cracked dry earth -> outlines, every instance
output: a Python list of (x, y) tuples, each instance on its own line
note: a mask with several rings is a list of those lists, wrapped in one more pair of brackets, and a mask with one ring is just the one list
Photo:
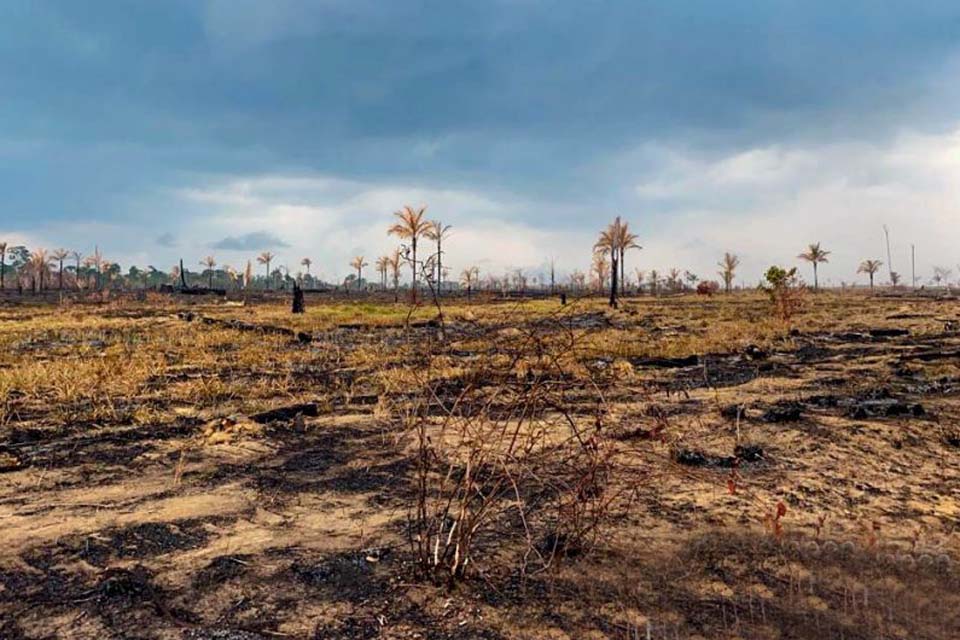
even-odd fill
[[(383, 425), (385, 396), (398, 393), (379, 378), (385, 370), (423, 364), (409, 353), (402, 309), (368, 324), (364, 311), (332, 324), (319, 302), (294, 322), (273, 302), (247, 310), (207, 303), (192, 307), (207, 316), (283, 324), (312, 335), (312, 342), (205, 325), (141, 303), (85, 308), (12, 307), (0, 312), (0, 638), (644, 638), (960, 638), (960, 543), (960, 335), (953, 331), (960, 313), (958, 301), (825, 294), (814, 298), (790, 328), (771, 325), (760, 297), (635, 299), (613, 313), (590, 301), (573, 304), (557, 328), (582, 334), (581, 366), (600, 375), (610, 436), (647, 470), (634, 507), (605, 530), (597, 549), (522, 580), (510, 568), (491, 568), (452, 590), (414, 577), (403, 527), (412, 506), (413, 457)], [(437, 393), (453, 393), (479, 347), (477, 325), (505, 334), (546, 315), (542, 302), (504, 310), (493, 303), (452, 306)], [(591, 397), (570, 393), (571, 411), (591, 421), (597, 413)]]

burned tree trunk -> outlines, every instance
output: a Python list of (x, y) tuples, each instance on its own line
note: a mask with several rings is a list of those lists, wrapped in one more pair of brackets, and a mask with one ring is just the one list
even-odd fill
[(616, 309), (618, 305), (617, 297), (618, 277), (618, 261), (615, 252), (612, 252), (611, 271), (611, 284), (609, 300), (609, 306)]
[(297, 282), (294, 282), (293, 287), (292, 310), (292, 314), (301, 314), (305, 312), (304, 294), (302, 289)]

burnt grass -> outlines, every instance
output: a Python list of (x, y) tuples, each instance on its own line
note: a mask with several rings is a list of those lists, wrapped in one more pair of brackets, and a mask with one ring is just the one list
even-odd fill
[[(442, 581), (424, 580), (413, 568), (401, 518), (388, 525), (393, 541), (339, 539), (325, 551), (295, 544), (237, 553), (216, 545), (224, 530), (261, 513), (284, 520), (308, 498), (320, 495), (361, 507), (365, 513), (409, 508), (414, 495), (414, 460), (387, 443), (383, 425), (369, 418), (378, 402), (404, 400), (404, 391), (381, 392), (358, 371), (343, 372), (328, 363), (302, 367), (299, 382), (315, 396), (248, 411), (246, 417), (263, 429), (248, 437), (265, 448), (251, 457), (202, 465), (202, 453), (189, 448), (180, 484), (151, 499), (238, 486), (254, 496), (246, 512), (192, 518), (158, 517), (25, 546), (11, 563), (0, 565), (0, 638), (46, 638), (45, 618), (75, 618), (79, 637), (180, 638), (231, 640), (274, 638), (296, 620), (295, 638), (425, 637), (458, 639), (531, 637), (522, 622), (580, 637), (586, 628), (619, 638), (644, 637), (648, 627), (624, 621), (614, 610), (649, 611), (652, 637), (723, 637), (734, 630), (752, 639), (773, 628), (781, 638), (876, 638), (876, 611), (920, 638), (949, 638), (960, 624), (921, 593), (947, 594), (944, 607), (952, 612), (960, 586), (950, 560), (918, 550), (897, 554), (859, 540), (853, 548), (796, 529), (782, 539), (764, 532), (763, 516), (749, 515), (757, 530), (717, 530), (670, 543), (647, 555), (614, 540), (542, 574), (523, 575), (514, 568), (496, 568), (448, 592)], [(735, 423), (762, 437), (733, 443), (686, 441), (667, 455), (673, 465), (722, 481), (733, 472), (752, 479), (782, 474), (800, 453), (770, 444), (764, 436), (798, 430), (813, 448), (819, 438), (829, 438), (828, 419), (936, 430), (960, 386), (960, 376), (925, 369), (953, 334), (923, 335), (899, 326), (802, 333), (770, 347), (740, 346), (727, 353), (697, 353), (667, 358), (627, 358), (648, 394), (642, 410), (631, 409), (631, 425), (616, 425), (623, 441), (643, 445), (665, 439), (656, 426), (707, 414), (729, 432)], [(0, 474), (60, 474), (56, 487), (93, 488), (175, 467), (180, 449), (200, 435), (205, 420), (191, 416), (153, 425), (56, 423), (33, 407), (0, 433)], [(591, 311), (556, 322), (504, 322), (495, 329), (603, 331), (610, 328), (652, 330), (656, 319)], [(448, 402), (469, 388), (506, 388), (533, 383), (505, 371), (482, 376), (467, 373), (438, 382), (432, 392)], [(706, 507), (694, 503), (667, 504), (661, 494), (644, 495), (646, 509), (683, 529), (705, 518)], [(796, 382), (788, 393), (727, 403), (710, 399), (711, 392), (737, 393), (738, 388), (769, 380)], [(455, 358), (474, 358), (478, 352), (458, 345), (483, 335), (475, 325), (451, 323), (448, 351)], [(19, 344), (19, 354), (68, 351), (75, 346), (67, 337), (47, 336)], [(570, 416), (596, 416), (593, 395), (568, 393)], [(380, 338), (362, 326), (333, 329), (338, 340), (366, 344)], [(299, 430), (296, 421), (328, 418), (334, 415), (368, 419)], [(938, 430), (936, 446), (954, 456), (960, 445), (958, 432)], [(296, 332), (277, 332), (291, 338), (291, 349), (316, 348), (324, 336), (312, 335), (309, 348)], [(612, 377), (600, 377), (604, 391), (616, 399), (629, 398)], [(877, 360), (862, 376), (848, 376), (837, 367)], [(502, 611), (506, 623), (488, 623), (481, 606)], [(898, 447), (920, 442), (921, 436), (908, 432), (896, 441)], [(26, 497), (8, 493), (0, 504), (18, 507)], [(244, 380), (249, 372), (228, 369), (223, 379)], [(124, 508), (150, 510), (147, 500), (127, 503)], [(192, 320), (199, 329), (233, 325)], [(185, 377), (153, 379), (157, 388)], [(783, 499), (794, 509), (800, 489)], [(486, 407), (494, 416), (508, 404)], [(710, 591), (719, 582), (732, 589)], [(427, 336), (434, 327), (416, 327)]]

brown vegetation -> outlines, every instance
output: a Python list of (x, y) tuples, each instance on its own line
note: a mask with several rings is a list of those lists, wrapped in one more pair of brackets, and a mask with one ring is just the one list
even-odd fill
[(616, 312), (596, 301), (447, 304), (441, 329), (433, 309), (386, 303), (333, 303), (316, 297), (302, 315), (290, 316), (287, 299), (248, 297), (247, 305), (198, 300), (187, 310), (162, 295), (95, 306), (23, 306), (0, 309), (0, 531), (6, 547), (0, 565), (0, 637), (312, 638), (316, 637), (667, 638), (957, 637), (957, 450), (959, 313), (954, 302), (824, 294), (788, 313), (789, 325), (761, 294), (622, 299)]

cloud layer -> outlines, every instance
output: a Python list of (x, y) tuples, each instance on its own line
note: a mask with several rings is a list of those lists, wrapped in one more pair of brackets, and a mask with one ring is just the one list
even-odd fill
[(953, 2), (734, 0), (730, 2), (599, 3), (495, 0), (481, 5), (427, 0), (385, 4), (366, 0), (191, 0), (94, 6), (39, 0), (0, 5), (0, 78), (0, 189), (5, 194), (0, 236), (91, 250), (95, 242), (119, 259), (160, 265), (215, 250), (239, 261), (244, 252), (273, 248), (296, 264), (308, 254), (322, 271), (345, 272), (344, 259), (357, 252), (373, 256), (393, 247), (384, 233), (391, 212), (406, 203), (431, 205), (431, 213), (454, 225), (451, 264), (536, 269), (554, 257), (568, 269), (586, 267), (595, 230), (618, 212), (633, 222), (646, 248), (631, 259), (644, 268), (682, 267), (708, 274), (724, 249), (743, 253), (745, 280), (771, 261), (789, 262), (807, 242), (821, 240), (835, 250), (825, 278), (851, 280), (858, 260), (877, 255), (882, 223), (895, 232), (895, 267), (903, 272), (904, 252), (915, 242), (926, 270), (935, 262), (953, 263), (957, 136), (960, 6)]

